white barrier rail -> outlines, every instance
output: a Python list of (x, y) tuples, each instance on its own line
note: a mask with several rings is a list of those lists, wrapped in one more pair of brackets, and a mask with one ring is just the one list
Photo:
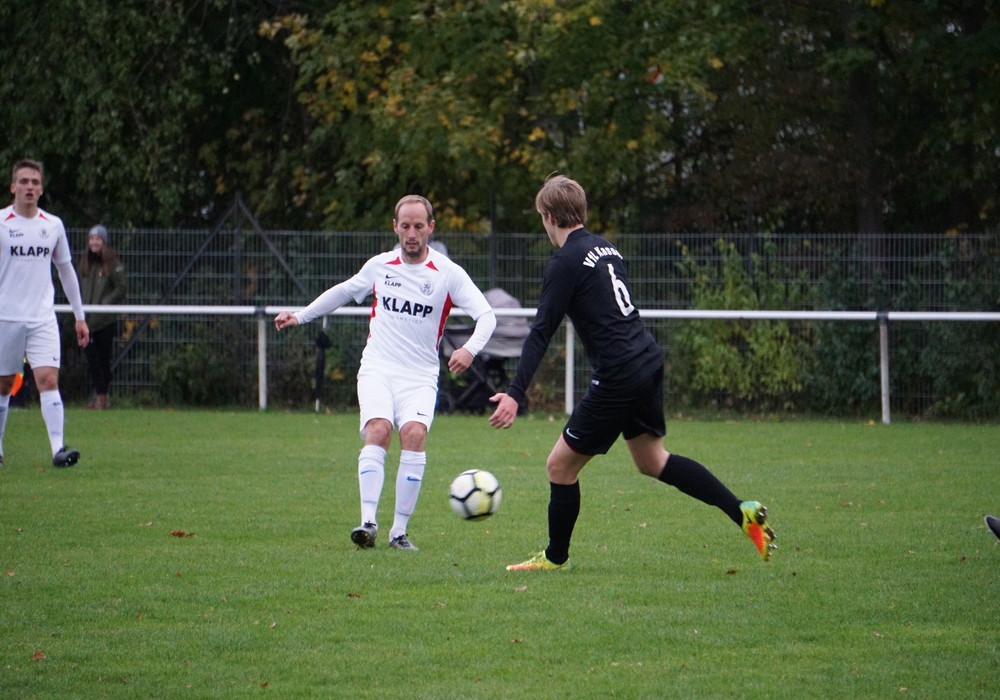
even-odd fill
[[(894, 322), (1000, 322), (1000, 312), (824, 311), (738, 310), (640, 310), (641, 317), (652, 319), (848, 321), (879, 323), (880, 333), (880, 369), (882, 422), (888, 425), (890, 421), (889, 393), (888, 324)], [(178, 305), (84, 305), (85, 313), (106, 313), (152, 315), (237, 315), (258, 317), (258, 390), (260, 411), (267, 409), (267, 324), (273, 323), (273, 317), (282, 310), (299, 311), (303, 306), (220, 306)], [(575, 336), (571, 323), (566, 321), (565, 412), (572, 412), (574, 399), (574, 359)], [(354, 306), (337, 309), (331, 316), (366, 316), (371, 314), (371, 306)], [(535, 314), (535, 309), (496, 309), (496, 315), (532, 318)], [(62, 313), (72, 312), (68, 305), (56, 305), (56, 311)], [(458, 307), (451, 312), (458, 316), (465, 315)]]

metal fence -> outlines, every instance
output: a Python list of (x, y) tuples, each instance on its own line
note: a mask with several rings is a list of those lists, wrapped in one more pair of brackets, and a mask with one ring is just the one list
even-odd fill
[[(922, 311), (995, 311), (1000, 300), (992, 291), (966, 292), (962, 280), (992, 276), (998, 261), (996, 236), (900, 235), (878, 240), (852, 235), (668, 234), (626, 234), (608, 236), (628, 259), (631, 290), (643, 310), (705, 308), (698, 295), (697, 275), (707, 276), (707, 284), (723, 284), (727, 266), (738, 266), (758, 308), (792, 310)], [(126, 270), (129, 288), (128, 305), (303, 306), (328, 287), (356, 272), (369, 257), (396, 244), (392, 232), (330, 232), (261, 231), (252, 222), (233, 215), (213, 230), (110, 230), (110, 240)], [(257, 325), (252, 318), (144, 313), (123, 315), (112, 391), (119, 399), (144, 405), (171, 403), (212, 403), (212, 394), (225, 391), (235, 405), (256, 405)], [(528, 307), (535, 306), (551, 247), (543, 233), (485, 235), (439, 232), (436, 237), (482, 288), (502, 287)], [(272, 341), (268, 359), (272, 405), (311, 406), (319, 323)], [(366, 317), (342, 316), (330, 324), (323, 405), (339, 411), (354, 406), (354, 377), (366, 334)], [(892, 392), (893, 407), (915, 415), (935, 402), (938, 389), (910, 381)], [(87, 398), (86, 366), (70, 349), (64, 356), (63, 390), (71, 400)], [(538, 398), (560, 406), (565, 348), (556, 344), (541, 371), (549, 373), (552, 394)], [(649, 319), (648, 324), (669, 355), (671, 340), (685, 319)], [(68, 231), (73, 251), (85, 251), (87, 230)], [(586, 363), (578, 347), (577, 371), (576, 387), (586, 387)], [(807, 321), (794, 321), (806, 335), (812, 332)], [(919, 352), (909, 336), (905, 353)], [(891, 334), (889, 356), (900, 350)], [(877, 357), (877, 328), (870, 329)], [(57, 284), (57, 302), (66, 303)], [(668, 401), (673, 391), (668, 378)], [(878, 382), (877, 365), (871, 377)]]

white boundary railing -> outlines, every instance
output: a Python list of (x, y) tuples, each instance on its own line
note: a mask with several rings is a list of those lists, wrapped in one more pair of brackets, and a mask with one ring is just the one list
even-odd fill
[[(853, 321), (879, 323), (879, 343), (882, 422), (888, 425), (890, 421), (889, 360), (888, 326), (890, 322), (1000, 322), (1000, 312), (815, 311), (747, 310), (640, 310), (641, 317), (649, 319), (747, 320)], [(282, 310), (298, 311), (302, 306), (215, 306), (183, 305), (85, 305), (84, 312), (153, 315), (233, 315), (258, 317), (258, 393), (260, 410), (267, 409), (267, 362), (268, 324), (273, 324), (273, 317)], [(567, 319), (566, 325), (565, 410), (567, 414), (572, 412), (574, 404), (574, 361), (575, 333)], [(331, 316), (368, 316), (371, 312), (370, 306), (354, 306), (338, 308)], [(496, 309), (496, 315), (533, 318), (536, 309)], [(56, 305), (56, 312), (69, 313), (72, 309), (67, 305)], [(451, 313), (459, 316), (464, 315), (461, 309), (455, 308)]]

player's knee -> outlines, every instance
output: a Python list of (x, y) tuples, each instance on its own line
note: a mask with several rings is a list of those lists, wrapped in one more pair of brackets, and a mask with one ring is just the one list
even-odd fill
[(363, 430), (363, 437), (366, 444), (377, 445), (387, 450), (391, 439), (392, 427), (390, 422), (384, 419), (378, 418), (367, 421)]
[(51, 368), (40, 368), (34, 371), (34, 378), (37, 389), (40, 392), (54, 391), (58, 389), (58, 371)]
[(423, 451), (425, 444), (427, 432), (427, 427), (421, 423), (415, 422), (408, 422), (401, 427), (399, 431), (401, 448), (413, 451)]

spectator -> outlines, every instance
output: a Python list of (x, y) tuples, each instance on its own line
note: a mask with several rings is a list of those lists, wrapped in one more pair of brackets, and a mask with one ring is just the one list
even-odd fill
[[(82, 255), (77, 269), (84, 305), (113, 305), (123, 303), (126, 295), (126, 280), (123, 266), (119, 263), (115, 251), (109, 244), (109, 235), (106, 227), (99, 224), (90, 229), (87, 248)], [(118, 334), (118, 317), (113, 314), (99, 314), (91, 313), (88, 322), (91, 334), (91, 341), (85, 349), (90, 377), (95, 395), (87, 406), (91, 409), (104, 410), (110, 408), (109, 393), (114, 340)]]

